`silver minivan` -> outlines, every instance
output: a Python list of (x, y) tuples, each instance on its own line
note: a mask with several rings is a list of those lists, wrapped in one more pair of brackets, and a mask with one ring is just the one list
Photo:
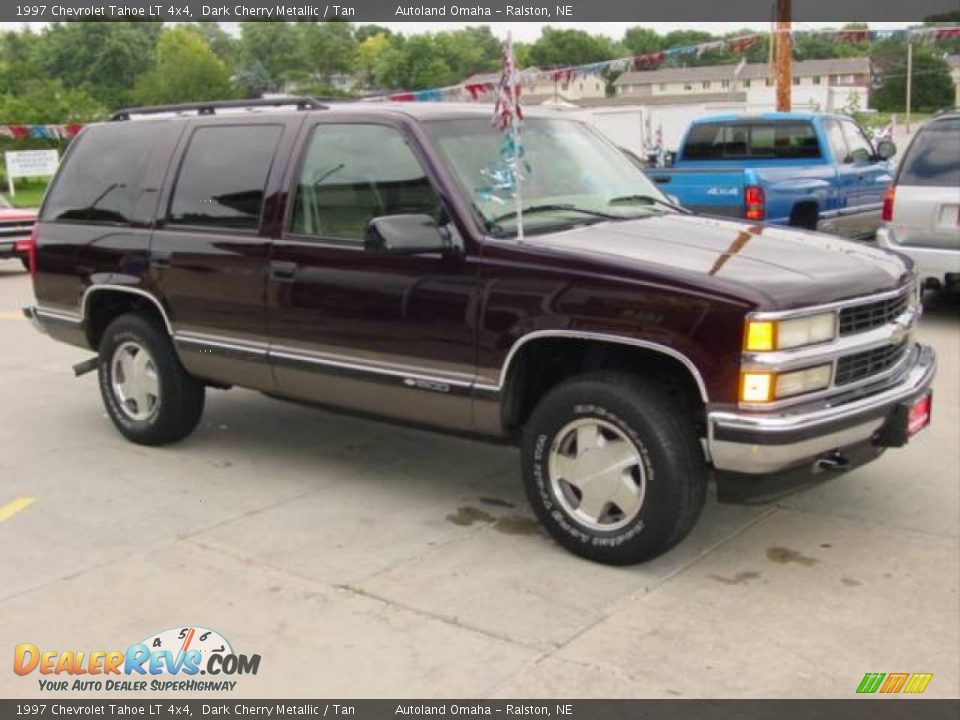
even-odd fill
[(919, 130), (906, 150), (884, 201), (882, 216), (884, 223), (877, 233), (877, 244), (908, 256), (915, 262), (920, 277), (925, 286), (933, 288), (960, 286), (960, 111), (945, 111), (933, 117)]

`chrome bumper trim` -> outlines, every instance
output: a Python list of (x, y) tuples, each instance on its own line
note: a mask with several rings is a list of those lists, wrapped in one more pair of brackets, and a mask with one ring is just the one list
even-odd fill
[(709, 412), (707, 426), (710, 455), (715, 469), (750, 474), (761, 474), (774, 472), (815, 459), (824, 454), (870, 439), (884, 423), (891, 410), (899, 403), (922, 394), (931, 385), (936, 369), (935, 355), (930, 347), (917, 345), (911, 365), (894, 384), (875, 393), (837, 404), (805, 409), (797, 406), (778, 412), (737, 412), (722, 410)]

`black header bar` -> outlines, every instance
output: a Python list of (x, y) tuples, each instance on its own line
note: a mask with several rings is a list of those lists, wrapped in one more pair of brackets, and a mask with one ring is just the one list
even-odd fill
[[(675, 0), (668, 2), (656, 0), (464, 0), (458, 3), (439, 0), (342, 0), (327, 2), (304, 0), (227, 0), (221, 3), (190, 0), (76, 0), (21, 2), (6, 0), (0, 6), (0, 20), (32, 22), (94, 20), (217, 21), (231, 22), (257, 20), (267, 21), (340, 20), (362, 23), (373, 22), (539, 22), (544, 23), (609, 21), (636, 24), (653, 21), (742, 22), (756, 23), (770, 21), (774, 0)], [(807, 23), (821, 21), (900, 22), (918, 22), (946, 13), (956, 13), (956, 0), (912, 0), (908, 3), (880, 0), (793, 0), (793, 20)]]

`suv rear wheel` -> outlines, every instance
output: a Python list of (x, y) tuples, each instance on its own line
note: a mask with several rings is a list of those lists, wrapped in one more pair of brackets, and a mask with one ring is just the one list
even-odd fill
[(196, 427), (204, 407), (205, 385), (185, 372), (166, 333), (142, 315), (126, 314), (112, 321), (105, 330), (99, 349), (99, 384), (105, 407), (112, 421), (122, 434), (135, 443), (146, 445), (160, 445), (177, 441), (189, 435)]
[(523, 433), (523, 471), (526, 494), (535, 512), (549, 533), (569, 550), (588, 559), (614, 565), (632, 564), (655, 558), (681, 541), (691, 530), (704, 506), (708, 470), (690, 417), (677, 410), (677, 403), (657, 386), (626, 374), (607, 372), (576, 377), (552, 389), (536, 407)]

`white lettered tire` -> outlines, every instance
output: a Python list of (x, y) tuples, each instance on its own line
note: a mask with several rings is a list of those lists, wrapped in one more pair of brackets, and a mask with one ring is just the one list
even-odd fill
[(601, 372), (574, 377), (551, 390), (538, 404), (524, 429), (522, 460), (525, 490), (533, 510), (550, 534), (571, 552), (598, 562), (616, 565), (636, 564), (659, 556), (681, 541), (691, 531), (704, 505), (708, 471), (692, 417), (680, 409), (683, 405), (660, 387), (625, 373)]

